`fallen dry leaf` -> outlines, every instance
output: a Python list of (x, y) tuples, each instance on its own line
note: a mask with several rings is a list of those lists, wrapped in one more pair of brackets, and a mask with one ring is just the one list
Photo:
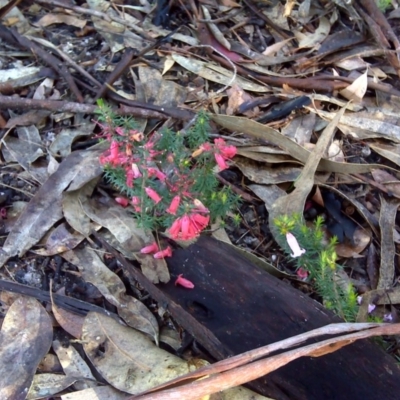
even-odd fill
[(23, 400), (25, 399), (32, 382), (37, 367), (42, 359), (50, 349), (53, 333), (51, 321), (47, 313), (37, 300), (33, 298), (20, 296), (10, 307), (4, 319), (0, 334), (0, 397), (4, 399)]

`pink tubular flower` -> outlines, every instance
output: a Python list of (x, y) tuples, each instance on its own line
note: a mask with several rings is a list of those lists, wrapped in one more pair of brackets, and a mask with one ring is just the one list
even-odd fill
[(221, 171), (228, 168), (228, 166), (225, 160), (233, 158), (236, 155), (237, 151), (236, 147), (232, 145), (226, 145), (226, 143), (224, 139), (219, 138), (214, 140), (214, 144), (215, 152), (214, 156), (217, 163)]
[(126, 183), (127, 187), (132, 188), (133, 186), (134, 175), (134, 171), (130, 168), (127, 168), (126, 171)]
[(148, 173), (149, 177), (156, 176), (159, 180), (163, 182), (166, 178), (166, 175), (158, 169), (153, 167), (150, 167), (146, 170), (148, 170)]
[(173, 215), (176, 215), (177, 210), (179, 206), (181, 199), (179, 195), (175, 196), (171, 202), (170, 206), (166, 209), (166, 213), (167, 212)]
[(194, 288), (194, 284), (190, 281), (187, 279), (182, 277), (183, 274), (179, 274), (175, 282), (175, 285), (179, 285), (181, 286), (189, 289), (193, 289)]
[(293, 253), (293, 254), (290, 255), (294, 258), (298, 257), (305, 253), (306, 251), (305, 249), (301, 249), (295, 237), (292, 233), (288, 232), (286, 235), (287, 242), (289, 246)]
[(199, 212), (205, 213), (209, 213), (209, 209), (206, 207), (204, 205), (200, 200), (196, 199), (195, 198), (193, 202), (195, 206), (195, 207), (194, 211)]
[(301, 267), (302, 268), (299, 268), (296, 272), (297, 275), (299, 279), (304, 280), (306, 280), (308, 276), (308, 271)]
[(225, 158), (221, 155), (223, 154), (216, 153), (214, 156), (217, 163), (221, 171), (227, 169), (228, 167), (227, 162), (226, 164)]
[(165, 249), (157, 252), (152, 256), (156, 259), (159, 259), (167, 257), (171, 257), (172, 255), (172, 250), (170, 246), (169, 246)]
[(233, 158), (236, 154), (237, 153), (237, 149), (235, 146), (231, 145), (226, 145), (226, 143), (224, 139), (218, 138), (214, 140), (215, 147), (219, 150), (219, 152), (224, 158), (229, 159)]
[(147, 246), (143, 247), (140, 251), (142, 254), (146, 254), (155, 253), (159, 251), (158, 243), (154, 242), (153, 243)]
[(131, 204), (132, 204), (136, 212), (141, 212), (141, 206), (140, 208), (141, 201), (139, 197), (137, 196), (133, 196), (131, 200)]
[(126, 162), (127, 158), (124, 154), (120, 154), (119, 149), (119, 144), (117, 141), (113, 140), (110, 145), (110, 149), (100, 156), (99, 159), (101, 164), (110, 164), (114, 166), (120, 165)]
[(186, 214), (174, 221), (171, 227), (167, 230), (169, 233), (172, 239), (189, 240), (196, 238), (200, 233), (201, 231), (205, 229), (209, 222), (210, 216), (203, 216), (196, 213), (189, 215)]
[(144, 189), (146, 193), (155, 203), (156, 204), (160, 202), (162, 198), (160, 197), (156, 191), (151, 188), (148, 187)]
[(142, 175), (137, 164), (135, 163), (132, 164), (133, 178), (136, 179), (142, 176)]
[(123, 197), (116, 197), (115, 200), (117, 203), (124, 207), (127, 207), (129, 203), (129, 200), (127, 198)]

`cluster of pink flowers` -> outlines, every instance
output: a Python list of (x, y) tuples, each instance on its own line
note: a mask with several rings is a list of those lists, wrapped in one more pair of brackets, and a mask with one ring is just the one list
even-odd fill
[(237, 151), (236, 147), (232, 145), (226, 145), (225, 139), (220, 138), (214, 139), (214, 147), (209, 143), (205, 143), (201, 145), (199, 149), (193, 153), (193, 157), (195, 157), (203, 152), (212, 152), (218, 165), (220, 170), (224, 170), (228, 168), (226, 161), (232, 158), (236, 155)]
[[(142, 133), (134, 130), (125, 130), (119, 127), (113, 130), (106, 126), (100, 125), (104, 135), (110, 143), (110, 148), (100, 156), (100, 163), (114, 169), (122, 170), (124, 182), (120, 186), (130, 195), (130, 199), (120, 196), (115, 199), (121, 206), (126, 207), (131, 205), (137, 213), (153, 213), (155, 218), (164, 217), (166, 231), (172, 239), (189, 240), (196, 238), (210, 223), (210, 211), (198, 198), (203, 193), (194, 193), (192, 188), (195, 183), (192, 174), (197, 165), (195, 158), (203, 153), (208, 153), (212, 163), (214, 159), (220, 170), (228, 168), (227, 161), (233, 158), (237, 151), (235, 146), (227, 145), (224, 139), (215, 139), (213, 144), (207, 142), (195, 145), (196, 150), (190, 155), (193, 150), (184, 149), (177, 153), (173, 150), (160, 148), (162, 136), (156, 132), (146, 139)], [(155, 242), (141, 249), (142, 254), (152, 254), (154, 258), (161, 258), (171, 256), (172, 251), (169, 246), (162, 251)], [(175, 160), (175, 154), (185, 154), (186, 160)], [(181, 168), (182, 161), (186, 161), (185, 168)], [(168, 215), (176, 217), (172, 223)]]

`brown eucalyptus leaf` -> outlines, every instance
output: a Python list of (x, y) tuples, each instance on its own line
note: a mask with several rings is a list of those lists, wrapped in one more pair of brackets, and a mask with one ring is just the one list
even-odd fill
[(35, 375), (33, 379), (32, 385), (28, 393), (27, 400), (47, 398), (60, 392), (61, 392), (76, 382), (78, 378), (58, 374), (46, 373)]
[(249, 189), (253, 191), (258, 197), (265, 202), (265, 207), (269, 213), (273, 205), (277, 199), (286, 195), (286, 192), (280, 188), (276, 185), (262, 185), (252, 184), (248, 185)]
[(78, 390), (82, 390), (91, 387), (96, 387), (97, 383), (88, 365), (87, 364), (75, 348), (71, 345), (65, 346), (61, 345), (60, 341), (56, 340), (53, 343), (53, 349), (57, 356), (61, 364), (65, 374), (70, 377), (74, 377), (83, 380), (74, 384), (74, 388)]
[(49, 256), (57, 254), (70, 250), (74, 248), (86, 238), (78, 232), (71, 232), (69, 231), (66, 223), (62, 223), (55, 228), (50, 231), (50, 234), (45, 236), (44, 244), (45, 248), (32, 250), (34, 253), (45, 256)]
[(90, 219), (83, 210), (81, 204), (91, 197), (94, 189), (96, 186), (99, 178), (95, 178), (87, 183), (79, 189), (73, 191), (63, 192), (62, 204), (64, 216), (70, 226), (78, 232), (86, 237), (89, 235), (93, 226), (91, 223)]
[(18, 254), (20, 257), (41, 239), (48, 230), (58, 221), (62, 218), (61, 199), (62, 192), (70, 185), (74, 182), (78, 184), (90, 181), (102, 171), (100, 167), (94, 169), (93, 164), (98, 162), (98, 158), (103, 150), (86, 150), (74, 152), (63, 161), (56, 172), (52, 174), (40, 188), (21, 214), (17, 222), (13, 227), (8, 236), (0, 252), (0, 268), (9, 258)]
[(247, 159), (243, 157), (235, 157), (235, 165), (240, 169), (243, 174), (253, 182), (259, 184), (275, 184), (287, 182), (292, 182), (296, 181), (302, 172), (302, 168), (291, 167), (286, 165), (284, 166), (273, 167), (269, 167), (264, 164), (257, 163)]
[(354, 233), (354, 245), (347, 243), (340, 243), (335, 246), (335, 250), (338, 256), (345, 258), (349, 258), (354, 257), (352, 258), (363, 257), (360, 254), (368, 245), (370, 243), (372, 234), (371, 231), (361, 228), (357, 228)]
[(84, 211), (92, 220), (106, 228), (110, 231), (124, 249), (126, 254), (130, 254), (130, 258), (133, 258), (140, 262), (143, 274), (154, 283), (164, 282), (168, 282), (170, 278), (167, 266), (164, 259), (156, 259), (151, 255), (140, 254), (140, 250), (144, 247), (154, 242), (155, 238), (152, 234), (139, 227), (132, 215), (129, 211), (115, 203), (112, 199), (103, 197), (101, 198), (96, 198), (82, 202), (82, 207)]
[(184, 374), (190, 370), (189, 364), (175, 356), (159, 348), (143, 334), (131, 328), (123, 326), (113, 319), (97, 313), (90, 312), (85, 319), (82, 336), (84, 351), (96, 369), (107, 382), (118, 389), (131, 394), (136, 394)]
[[(235, 116), (217, 115), (211, 115), (210, 118), (218, 124), (228, 129), (236, 132), (238, 131), (244, 134), (263, 140), (269, 141), (287, 152), (295, 159), (305, 164), (310, 154), (310, 152), (290, 139), (284, 136), (277, 131), (269, 127), (249, 119)], [(361, 164), (339, 163), (325, 159), (321, 159), (318, 166), (319, 171), (346, 173), (363, 173), (368, 172), (372, 169), (377, 168), (382, 168), (382, 166), (375, 164)]]
[(126, 289), (124, 284), (118, 276), (108, 268), (101, 260), (95, 251), (87, 247), (63, 253), (64, 259), (78, 267), (84, 280), (93, 284), (110, 303), (117, 307), (119, 315), (124, 319), (127, 324), (151, 336), (157, 344), (158, 338), (158, 324), (153, 314), (138, 300), (131, 296), (126, 295)]
[(172, 81), (164, 79), (158, 70), (147, 66), (141, 66), (138, 70), (139, 77), (144, 93), (145, 101), (150, 101), (154, 104), (164, 106), (174, 107), (185, 102), (187, 95), (187, 88), (184, 87)]
[(380, 169), (376, 169), (371, 172), (372, 176), (373, 176), (374, 180), (380, 184), (384, 185), (387, 190), (391, 193), (391, 195), (397, 198), (400, 198), (400, 181), (394, 176), (388, 172), (384, 170)]
[(126, 394), (110, 386), (102, 386), (100, 387), (90, 388), (78, 391), (71, 393), (67, 393), (60, 396), (61, 400), (100, 400), (104, 399), (115, 400), (126, 400), (127, 396)]
[(375, 151), (375, 152), (396, 164), (400, 167), (400, 145), (392, 145), (380, 143), (369, 143), (369, 147)]
[[(69, 311), (57, 306), (53, 301), (51, 290), (50, 292), (51, 297), (52, 311), (54, 316), (59, 325), (67, 332), (72, 336), (78, 339), (80, 339), (82, 331), (82, 327), (84, 319), (84, 317), (75, 313)], [(65, 295), (65, 288), (61, 288), (57, 293), (58, 294)]]
[(10, 307), (4, 319), (0, 334), (0, 398), (4, 399), (23, 400), (25, 399), (32, 382), (35, 372), (39, 364), (50, 348), (53, 334), (51, 321), (47, 313), (37, 300), (33, 298), (20, 296)]
[(258, 84), (238, 76), (237, 76), (232, 80), (234, 76), (233, 72), (220, 66), (213, 65), (213, 64), (190, 58), (185, 57), (175, 53), (171, 56), (178, 64), (189, 71), (210, 81), (225, 85), (233, 86), (234, 84), (238, 85), (244, 90), (262, 93), (271, 91), (268, 87)]

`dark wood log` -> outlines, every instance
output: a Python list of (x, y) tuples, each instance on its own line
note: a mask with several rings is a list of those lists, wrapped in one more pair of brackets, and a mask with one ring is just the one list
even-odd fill
[[(214, 334), (229, 352), (237, 354), (324, 326), (330, 323), (342, 321), (321, 305), (284, 282), (277, 279), (259, 268), (229, 246), (211, 238), (203, 237), (187, 249), (175, 250), (174, 255), (168, 262), (172, 278), (170, 282), (160, 287), (173, 301), (180, 305)], [(372, 400), (383, 399), (387, 400), (400, 398), (400, 371), (394, 359), (387, 354), (372, 340), (356, 341), (334, 353), (318, 358), (301, 358), (256, 381), (254, 386), (263, 394), (278, 400)], [(195, 288), (191, 290), (173, 285), (178, 273), (195, 283)], [(201, 343), (206, 349), (208, 343)]]

